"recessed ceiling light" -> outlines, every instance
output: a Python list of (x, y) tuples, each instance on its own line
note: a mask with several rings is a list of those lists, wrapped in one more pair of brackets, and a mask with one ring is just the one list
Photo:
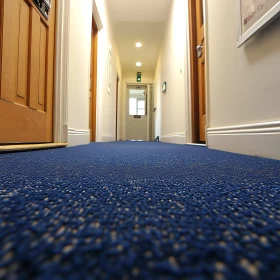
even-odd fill
[(143, 64), (141, 62), (137, 62), (136, 65), (138, 67), (139, 67)]
[(141, 46), (142, 48), (142, 43), (138, 42), (137, 44), (136, 42), (136, 47), (140, 48)]

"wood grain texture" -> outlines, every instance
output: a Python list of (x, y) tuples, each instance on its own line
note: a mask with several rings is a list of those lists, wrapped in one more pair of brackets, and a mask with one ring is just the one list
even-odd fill
[(19, 36), (19, 30), (20, 0), (9, 1), (11, 0), (4, 0), (4, 11), (3, 38), (2, 61), (2, 65), (1, 88), (1, 98), (7, 101), (14, 102), (17, 90), (18, 78), (18, 58)]
[(192, 126), (192, 142), (194, 143), (198, 143), (199, 141), (199, 114), (198, 93), (198, 79), (197, 70), (198, 66), (196, 62), (197, 59), (196, 56), (197, 37), (196, 30), (196, 16), (195, 3), (193, 0), (189, 0), (188, 2), (189, 8), (189, 21), (190, 43), (190, 65), (191, 87), (191, 104)]
[(116, 129), (115, 133), (116, 141), (118, 141), (118, 107), (119, 101), (118, 103), (119, 99), (119, 79), (117, 75), (116, 84), (116, 125), (115, 129)]
[(89, 115), (90, 121), (90, 141), (95, 143), (96, 139), (96, 100), (97, 80), (97, 57), (98, 37), (98, 29), (93, 17), (92, 18), (92, 30), (91, 61), (91, 79), (90, 100), (90, 117)]
[(66, 143), (47, 143), (43, 144), (26, 144), (8, 145), (0, 145), (0, 153), (13, 152), (20, 152), (25, 151), (40, 150), (47, 149), (60, 148), (68, 146), (68, 144)]
[(31, 53), (30, 58), (30, 102), (29, 107), (33, 109), (40, 110), (40, 107), (38, 103), (39, 89), (40, 64), (40, 48), (41, 26), (40, 17), (36, 11), (32, 8), (31, 17), (32, 18), (31, 23), (31, 47), (30, 49)]
[(18, 105), (16, 107), (13, 103), (2, 101), (0, 99), (0, 143), (19, 142), (41, 142), (46, 136), (45, 128), (46, 118), (46, 114), (35, 110), (31, 110), (26, 107)]
[(46, 77), (46, 88), (45, 105), (44, 109), (46, 113), (47, 120), (46, 125), (46, 142), (53, 142), (53, 116), (54, 108), (53, 104), (54, 92), (54, 76), (55, 68), (54, 70), (55, 62), (55, 34), (56, 20), (57, 4), (57, 0), (52, 0), (52, 7), (50, 12), (49, 17), (48, 25), (46, 25), (48, 34), (47, 37), (47, 54)]
[(0, 97), (1, 99), (2, 77), (2, 58), (3, 42), (3, 28), (4, 12), (4, 1), (2, 0), (0, 2)]
[[(192, 107), (192, 141), (195, 143), (205, 142), (206, 138), (205, 132), (206, 118), (206, 106), (205, 83), (205, 55), (204, 32), (203, 7), (203, 0), (188, 0), (189, 8), (190, 42), (191, 70), (191, 85)], [(199, 59), (197, 56), (196, 48), (198, 45), (202, 45), (202, 55)]]
[(205, 103), (206, 105), (205, 84), (205, 47), (204, 32), (203, 9), (203, 1), (199, 0), (196, 0), (196, 24), (197, 42), (197, 46), (200, 45), (202, 46), (202, 56), (198, 58), (197, 57), (198, 71), (198, 89), (199, 111), (199, 140), (203, 142), (206, 141), (206, 134), (205, 130), (206, 122), (206, 108)]
[(0, 90), (0, 143), (29, 142), (53, 142), (53, 108), (54, 74), (55, 34), (56, 0), (52, 0), (52, 7), (48, 21), (45, 20), (31, 0), (0, 0), (0, 36), (0, 53), (1, 57), (0, 64)]
[(47, 82), (46, 75), (46, 70), (47, 50), (47, 32), (46, 27), (42, 24), (44, 23), (40, 23), (40, 34), (39, 61), (39, 86), (38, 103), (40, 106), (42, 111), (44, 111), (44, 107), (46, 90), (46, 80)]
[(30, 13), (30, 9), (24, 0), (20, 0), (20, 6), (19, 27), (18, 50), (18, 61), (17, 78), (18, 78), (16, 95), (15, 98), (15, 102), (23, 105), (27, 105), (28, 83), (28, 68), (29, 40), (29, 35)]

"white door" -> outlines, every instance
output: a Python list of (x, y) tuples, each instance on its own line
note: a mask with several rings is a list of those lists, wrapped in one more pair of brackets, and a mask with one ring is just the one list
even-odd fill
[(149, 118), (148, 101), (148, 90), (147, 86), (127, 86), (127, 115), (126, 140), (136, 140), (149, 141), (149, 127), (148, 122)]

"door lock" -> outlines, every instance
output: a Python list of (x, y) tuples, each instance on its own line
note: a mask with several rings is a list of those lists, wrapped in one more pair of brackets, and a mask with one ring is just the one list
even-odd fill
[(202, 54), (203, 45), (201, 44), (196, 47), (197, 53), (197, 58), (199, 58), (203, 55)]

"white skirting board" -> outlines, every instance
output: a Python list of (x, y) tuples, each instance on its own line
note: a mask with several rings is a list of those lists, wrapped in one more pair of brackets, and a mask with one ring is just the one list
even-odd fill
[(70, 128), (69, 130), (68, 128), (68, 145), (70, 146), (74, 146), (88, 144), (90, 143), (90, 131), (88, 130), (78, 130)]
[(163, 142), (178, 144), (186, 144), (186, 136), (185, 132), (181, 132), (183, 133), (176, 133), (172, 134), (164, 135), (160, 137), (160, 141)]
[(116, 141), (116, 140), (115, 136), (112, 136), (108, 135), (106, 136), (102, 136), (102, 142), (112, 142)]
[(280, 121), (274, 121), (272, 122), (268, 122), (252, 124), (232, 126), (227, 127), (211, 128), (207, 129), (207, 142), (209, 148), (237, 153), (263, 157), (268, 158), (276, 159), (280, 160)]

